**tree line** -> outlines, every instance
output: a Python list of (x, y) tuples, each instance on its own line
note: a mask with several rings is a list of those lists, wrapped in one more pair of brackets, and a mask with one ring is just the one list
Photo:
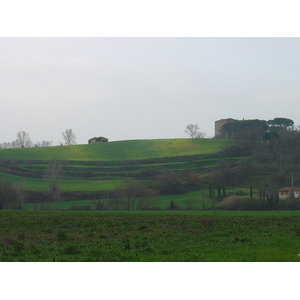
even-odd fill
[(259, 128), (255, 126), (253, 127), (238, 131), (232, 138), (227, 139), (223, 145), (221, 156), (236, 157), (245, 157), (239, 162), (230, 163), (220, 160), (218, 166), (213, 170), (211, 178), (211, 183), (229, 186), (234, 186), (242, 184), (252, 176), (258, 175), (268, 177), (266, 184), (270, 190), (276, 190), (281, 187), (291, 185), (290, 177), (293, 173), (295, 180), (294, 185), (300, 185), (300, 126), (280, 126), (276, 127), (276, 134), (271, 134), (271, 131), (264, 132)]
[[(33, 143), (31, 139), (29, 133), (28, 133), (24, 131), (18, 131), (16, 139), (11, 142), (6, 142), (0, 143), (0, 148), (21, 148), (42, 147), (49, 147), (53, 145), (52, 141), (43, 140), (40, 142)], [(76, 143), (76, 136), (72, 129), (67, 129), (61, 133), (64, 141), (59, 143), (60, 146), (65, 145), (75, 145)]]
[(275, 118), (272, 120), (267, 121), (265, 120), (260, 120), (256, 119), (250, 120), (236, 120), (232, 122), (226, 123), (222, 126), (221, 130), (221, 134), (223, 138), (233, 139), (238, 135), (244, 134), (250, 131), (252, 135), (260, 135), (263, 139), (268, 140), (273, 136), (277, 136), (281, 129), (293, 129), (294, 121), (290, 119), (284, 118)]

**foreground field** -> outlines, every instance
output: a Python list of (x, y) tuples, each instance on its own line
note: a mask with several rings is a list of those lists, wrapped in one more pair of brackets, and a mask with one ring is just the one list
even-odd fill
[(37, 212), (4, 211), (0, 212), (0, 261), (141, 261), (254, 261), (300, 261), (300, 216), (233, 216), (170, 214), (162, 214), (79, 212)]

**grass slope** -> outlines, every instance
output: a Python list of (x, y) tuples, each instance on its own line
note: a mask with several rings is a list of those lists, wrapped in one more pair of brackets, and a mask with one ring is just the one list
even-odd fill
[(49, 160), (55, 158), (63, 160), (90, 161), (121, 160), (135, 160), (151, 158), (166, 157), (180, 156), (200, 154), (214, 153), (219, 151), (223, 141), (219, 139), (161, 139), (159, 140), (140, 140), (120, 141), (86, 145), (62, 146), (39, 148), (7, 149), (0, 149), (0, 160)]
[[(117, 185), (122, 181), (120, 180), (60, 180), (60, 186), (62, 191), (68, 191), (72, 192), (81, 191), (94, 191), (111, 190), (115, 189)], [(49, 190), (47, 183), (44, 179), (34, 178), (23, 178), (23, 177), (0, 173), (0, 178), (4, 178), (9, 180), (13, 185), (17, 187), (20, 182), (23, 182), (26, 190), (45, 191)]]
[[(39, 148), (7, 149), (0, 149), (0, 178), (4, 178), (8, 179), (16, 186), (23, 179), (28, 190), (36, 190), (43, 191), (48, 189), (43, 177), (46, 171), (48, 164), (48, 160), (56, 158), (64, 161), (64, 177), (61, 182), (62, 191), (93, 191), (109, 189), (115, 189), (115, 187), (123, 178), (128, 177), (139, 178), (140, 175), (145, 176), (145, 172), (160, 172), (166, 170), (174, 171), (179, 170), (191, 170), (210, 167), (218, 160), (215, 158), (211, 160), (204, 156), (206, 156), (219, 151), (223, 141), (215, 139), (161, 139), (159, 140), (140, 140), (122, 141), (85, 145), (63, 146)], [(146, 162), (145, 159), (155, 159), (159, 161)], [(191, 161), (185, 161), (185, 157), (192, 157)], [(195, 155), (202, 156), (193, 158)]]

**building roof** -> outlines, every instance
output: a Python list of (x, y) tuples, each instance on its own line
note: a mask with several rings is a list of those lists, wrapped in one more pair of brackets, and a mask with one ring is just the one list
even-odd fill
[(236, 119), (230, 118), (224, 118), (226, 119), (221, 119), (214, 122), (225, 121), (230, 121), (228, 120), (233, 121), (238, 121)]
[(94, 137), (89, 140), (96, 139), (100, 139), (98, 138), (106, 139), (108, 139), (102, 136), (98, 137)]
[(300, 187), (285, 187), (278, 190), (279, 191), (300, 191)]

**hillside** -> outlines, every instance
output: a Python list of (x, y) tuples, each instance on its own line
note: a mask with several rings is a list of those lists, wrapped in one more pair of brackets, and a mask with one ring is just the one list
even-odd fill
[(218, 152), (223, 141), (219, 139), (161, 139), (157, 140), (139, 140), (121, 141), (84, 145), (46, 147), (44, 148), (28, 148), (0, 149), (0, 160), (49, 160), (55, 158), (62, 160), (84, 161), (133, 160), (137, 160), (151, 158), (168, 157), (192, 155), (212, 153)]
[[(211, 207), (209, 192), (211, 184), (218, 196), (222, 195), (220, 187), (226, 187), (226, 192), (237, 191), (238, 195), (248, 193), (249, 187), (252, 186), (254, 194), (258, 195), (262, 189), (267, 190), (267, 195), (273, 195), (274, 191), (283, 184), (282, 175), (278, 173), (276, 162), (271, 164), (266, 164), (265, 157), (272, 158), (266, 151), (266, 147), (271, 148), (274, 142), (262, 143), (257, 143), (258, 151), (253, 151), (250, 144), (241, 143), (237, 140), (205, 139), (161, 139), (159, 140), (135, 140), (83, 145), (14, 149), (0, 149), (0, 178), (8, 179), (15, 188), (28, 190), (27, 203), (37, 203), (49, 201), (49, 183), (45, 178), (51, 159), (58, 159), (63, 172), (59, 182), (59, 187), (62, 192), (62, 197), (65, 201), (98, 200), (112, 199), (121, 188), (125, 191), (124, 184), (135, 182), (158, 193), (161, 197), (160, 202), (166, 207), (179, 194), (185, 194), (184, 198), (176, 198), (176, 203), (192, 201), (194, 207)], [(170, 195), (170, 198), (163, 200), (166, 195)], [(290, 159), (292, 151), (288, 152)], [(287, 167), (287, 161), (282, 165)], [(284, 156), (280, 155), (283, 163)], [(193, 196), (191, 192), (197, 192)], [(198, 202), (201, 196), (202, 202)], [(136, 185), (134, 188), (141, 188)], [(286, 138), (282, 134), (282, 139)]]
[(61, 187), (63, 191), (97, 191), (114, 189), (124, 178), (132, 178), (140, 180), (148, 180), (165, 171), (178, 172), (192, 171), (201, 172), (215, 166), (219, 158), (214, 155), (219, 151), (223, 141), (215, 139), (165, 139), (161, 140), (139, 140), (112, 142), (86, 145), (62, 146), (43, 148), (0, 149), (0, 178), (7, 178), (15, 185), (25, 180), (27, 190), (44, 191), (48, 189), (44, 177), (50, 160), (54, 158), (61, 160), (63, 164), (64, 175), (61, 181)]

